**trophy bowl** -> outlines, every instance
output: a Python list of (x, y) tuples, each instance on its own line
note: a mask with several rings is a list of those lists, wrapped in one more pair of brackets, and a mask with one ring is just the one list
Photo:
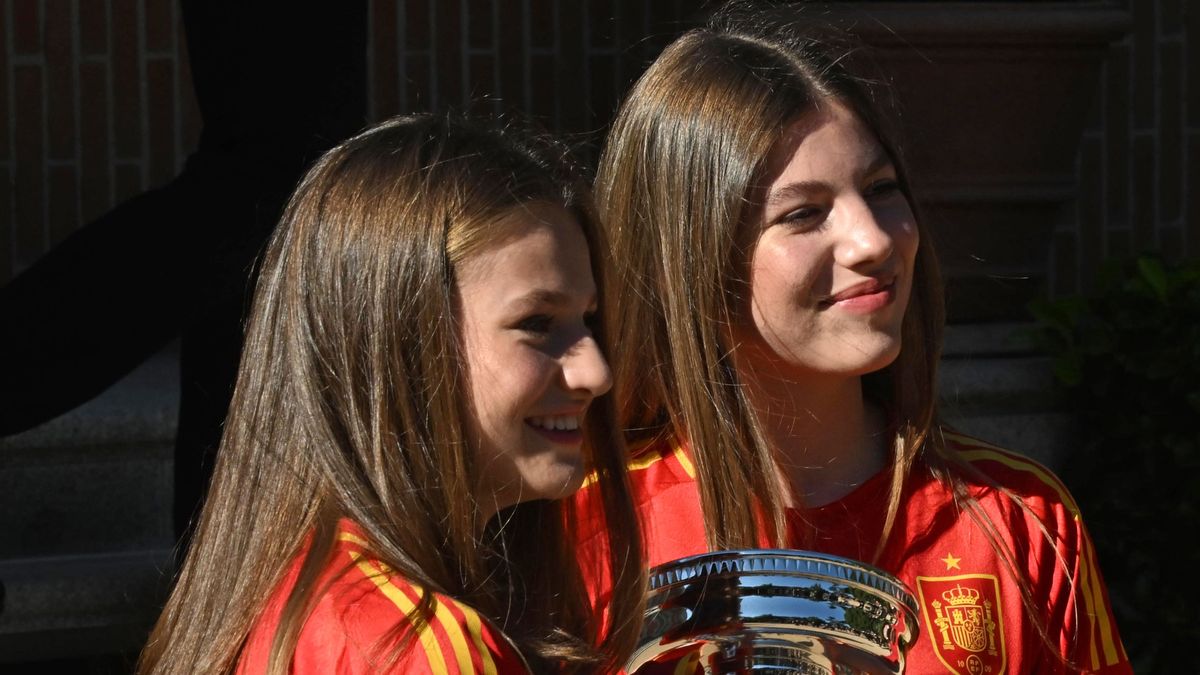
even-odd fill
[(855, 560), (799, 550), (737, 550), (714, 552), (681, 559), (657, 567), (650, 571), (650, 589), (641, 641), (624, 669), (634, 675), (673, 672), (716, 674), (739, 673), (826, 675), (874, 675), (903, 673), (905, 652), (917, 637), (917, 601), (903, 583), (887, 573)]

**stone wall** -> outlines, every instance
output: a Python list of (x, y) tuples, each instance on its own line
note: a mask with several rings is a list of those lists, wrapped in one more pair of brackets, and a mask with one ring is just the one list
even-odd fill
[(1200, 257), (1200, 5), (1182, 0), (1124, 0), (1132, 18), (1132, 32), (1111, 46), (1100, 77), (1078, 160), (1080, 180), (1077, 203), (1065, 213), (1057, 231), (1050, 264), (1056, 293), (1069, 293), (1088, 288), (1100, 262), (1107, 257), (1121, 257), (1149, 250), (1160, 251), (1170, 259)]

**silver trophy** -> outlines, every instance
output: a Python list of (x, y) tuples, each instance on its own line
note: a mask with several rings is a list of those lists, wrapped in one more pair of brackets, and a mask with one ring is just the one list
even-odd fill
[(875, 675), (903, 673), (906, 651), (917, 637), (917, 603), (911, 592), (896, 577), (857, 561), (812, 552), (788, 550), (741, 550), (709, 553), (670, 562), (651, 570), (648, 604), (641, 642), (626, 665), (626, 672), (636, 675), (670, 672), (831, 675)]

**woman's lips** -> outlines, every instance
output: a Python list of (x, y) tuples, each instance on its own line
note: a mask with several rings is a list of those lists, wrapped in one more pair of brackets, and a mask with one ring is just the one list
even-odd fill
[(583, 411), (563, 414), (537, 416), (526, 419), (525, 423), (530, 428), (553, 443), (565, 445), (579, 445), (583, 439), (580, 422), (583, 416)]
[(549, 429), (542, 427), (536, 426), (527, 422), (528, 427), (550, 441), (557, 444), (577, 446), (582, 443), (583, 436), (581, 429), (567, 430)]
[(835, 307), (840, 310), (855, 313), (871, 313), (883, 308), (892, 303), (895, 297), (895, 278), (885, 283), (875, 280), (868, 281), (851, 287), (842, 291), (826, 300), (822, 304), (828, 307)]

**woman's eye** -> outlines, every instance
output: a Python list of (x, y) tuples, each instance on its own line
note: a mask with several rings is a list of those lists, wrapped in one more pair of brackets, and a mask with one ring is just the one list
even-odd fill
[(789, 212), (780, 219), (784, 222), (793, 223), (806, 223), (816, 218), (822, 213), (822, 209), (812, 206), (805, 206)]
[(552, 326), (553, 322), (552, 318), (547, 315), (533, 315), (522, 319), (516, 324), (515, 328), (530, 334), (543, 335), (549, 332)]
[(871, 197), (887, 197), (899, 192), (899, 184), (897, 180), (893, 178), (886, 178), (874, 182), (869, 185), (865, 191), (866, 196)]
[(796, 234), (821, 230), (828, 220), (828, 208), (823, 205), (805, 205), (787, 212), (777, 222)]

